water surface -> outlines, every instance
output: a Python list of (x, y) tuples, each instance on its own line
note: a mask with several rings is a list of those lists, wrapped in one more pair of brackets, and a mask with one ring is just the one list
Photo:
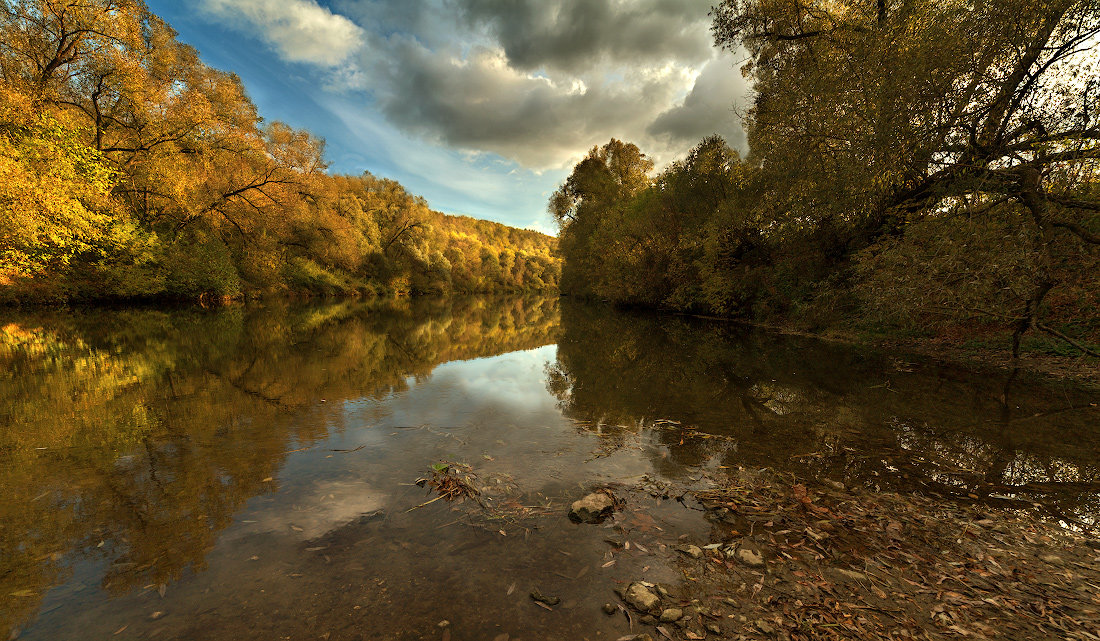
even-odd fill
[[(0, 639), (500, 639), (614, 639), (628, 632), (626, 619), (599, 611), (624, 580), (685, 581), (677, 568), (655, 552), (659, 545), (706, 536), (709, 526), (688, 504), (644, 498), (608, 527), (576, 525), (564, 518), (567, 504), (595, 485), (686, 484), (737, 466), (765, 467), (884, 490), (915, 491), (1021, 509), (1077, 527), (1091, 526), (1100, 512), (1100, 412), (1095, 391), (998, 371), (980, 372), (806, 339), (777, 336), (722, 323), (628, 313), (538, 298), (164, 310), (5, 311), (0, 318)], [(430, 499), (414, 482), (442, 460), (469, 464), (485, 487), (488, 509)], [(553, 612), (538, 608), (527, 595), (535, 588), (564, 600)], [(643, 544), (608, 562), (608, 536)]]

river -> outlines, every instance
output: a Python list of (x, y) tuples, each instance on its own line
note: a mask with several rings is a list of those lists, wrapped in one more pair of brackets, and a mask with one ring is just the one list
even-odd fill
[[(995, 370), (984, 371), (705, 320), (624, 312), (551, 298), (523, 297), (159, 309), (0, 310), (0, 639), (264, 639), (445, 639), (462, 640), (615, 639), (629, 632), (627, 619), (602, 613), (616, 586), (632, 580), (683, 581), (676, 568), (650, 549), (707, 534), (709, 525), (688, 501), (651, 499), (643, 510), (604, 526), (570, 523), (567, 506), (595, 487), (690, 485), (704, 476), (744, 466), (882, 491), (910, 492), (1015, 510), (1074, 528), (1092, 528), (1100, 512), (1100, 394), (1077, 385)], [(463, 463), (482, 487), (481, 501), (440, 502), (417, 482), (443, 463)], [(642, 552), (610, 558), (606, 538), (628, 536)], [(562, 598), (550, 611), (530, 599), (535, 589)]]

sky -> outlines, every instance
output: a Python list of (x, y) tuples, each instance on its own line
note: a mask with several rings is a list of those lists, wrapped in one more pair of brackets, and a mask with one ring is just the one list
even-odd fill
[(736, 113), (749, 99), (749, 86), (737, 68), (739, 59), (712, 46), (707, 13), (715, 0), (148, 0), (148, 6), (176, 29), (181, 40), (196, 47), (207, 64), (239, 75), (263, 117), (306, 129), (326, 140), (330, 172), (356, 174), (366, 171), (401, 182), (410, 192), (425, 197), (434, 209), (554, 233), (553, 223), (546, 211), (548, 197), (589, 149), (615, 138), (635, 143), (661, 166), (681, 156), (704, 136), (717, 133), (744, 152), (745, 136)]

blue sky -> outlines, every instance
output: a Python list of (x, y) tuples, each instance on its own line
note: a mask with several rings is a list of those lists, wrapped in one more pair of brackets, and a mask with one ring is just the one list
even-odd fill
[(398, 180), (412, 192), (426, 197), (433, 208), (553, 232), (545, 204), (550, 194), (589, 148), (615, 137), (636, 143), (660, 164), (675, 159), (706, 134), (720, 133), (736, 146), (744, 146), (744, 135), (734, 113), (734, 104), (746, 102), (748, 91), (732, 57), (711, 47), (706, 14), (712, 0), (187, 0), (148, 0), (149, 7), (178, 30), (180, 39), (196, 47), (206, 64), (238, 74), (266, 120), (280, 120), (325, 138), (332, 172), (357, 174), (366, 171)]

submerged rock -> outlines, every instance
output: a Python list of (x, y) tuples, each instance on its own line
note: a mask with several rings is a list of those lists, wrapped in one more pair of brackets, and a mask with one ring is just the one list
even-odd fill
[(742, 563), (751, 567), (762, 567), (766, 564), (763, 557), (760, 553), (748, 548), (742, 547), (736, 551), (736, 558)]
[(589, 495), (573, 503), (570, 510), (569, 515), (572, 520), (582, 523), (599, 523), (614, 511), (615, 503), (614, 499), (606, 493), (598, 492)]
[(652, 610), (658, 606), (660, 602), (660, 598), (645, 585), (639, 582), (635, 582), (630, 585), (623, 595), (623, 600), (628, 604), (640, 611), (648, 611)]
[(551, 606), (555, 606), (561, 603), (560, 597), (544, 595), (537, 589), (535, 589), (529, 594), (532, 600)]
[(683, 617), (683, 610), (676, 608), (667, 608), (661, 612), (659, 619), (662, 622), (668, 623), (677, 621)]
[(680, 545), (675, 548), (677, 551), (690, 557), (696, 559), (702, 558), (704, 554), (702, 549), (695, 545), (689, 545)]
[(609, 616), (613, 615), (619, 610), (616, 606), (610, 603), (605, 603), (602, 607), (603, 612)]

